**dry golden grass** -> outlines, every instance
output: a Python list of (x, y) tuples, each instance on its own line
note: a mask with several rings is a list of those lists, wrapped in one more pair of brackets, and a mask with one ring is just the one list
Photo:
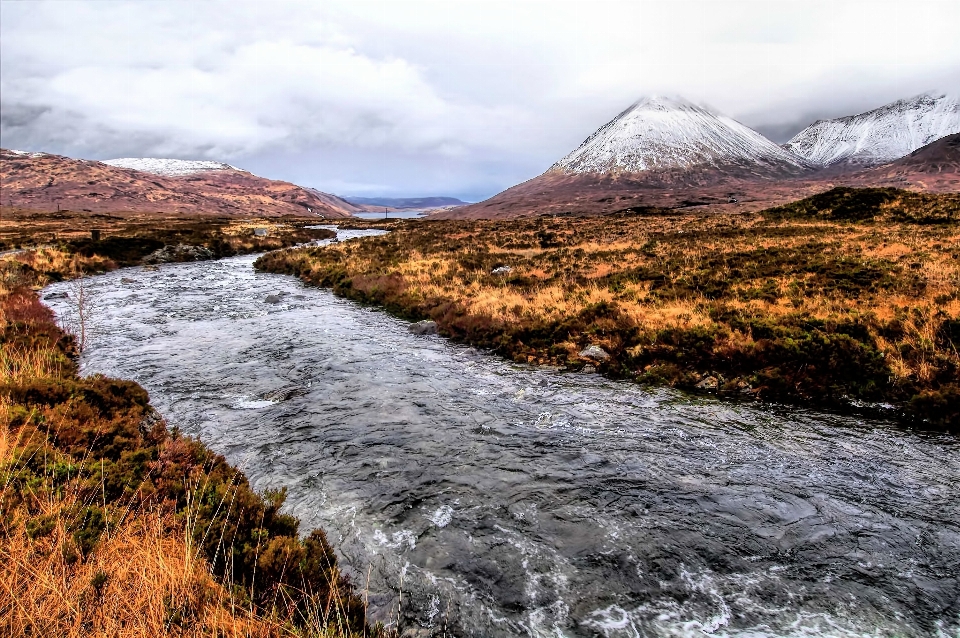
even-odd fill
[(303, 226), (327, 222), (315, 217), (281, 217), (261, 218), (217, 216), (142, 214), (103, 214), (70, 212), (52, 213), (4, 207), (0, 215), (0, 251), (25, 247), (54, 246), (89, 240), (91, 230), (100, 230), (103, 239), (114, 237), (157, 237), (167, 241), (182, 238), (210, 239), (215, 236), (245, 239), (252, 236), (253, 228), (266, 228), (272, 237), (281, 237), (295, 232)]
[[(401, 276), (411, 294), (424, 299), (456, 299), (469, 314), (485, 316), (497, 321), (515, 322), (523, 318), (552, 323), (575, 314), (592, 303), (615, 302), (634, 322), (652, 330), (713, 324), (710, 297), (686, 290), (675, 296), (651, 289), (651, 281), (628, 282), (612, 290), (609, 279), (635, 268), (658, 269), (668, 279), (666, 289), (710, 265), (706, 261), (721, 262), (712, 276), (734, 282), (731, 291), (722, 298), (730, 310), (773, 316), (797, 314), (826, 321), (866, 311), (889, 320), (910, 308), (904, 336), (884, 344), (884, 352), (901, 362), (894, 369), (898, 376), (923, 378), (922, 363), (904, 362), (898, 353), (903, 349), (917, 349), (933, 341), (934, 315), (960, 316), (960, 263), (954, 253), (960, 244), (960, 226), (920, 228), (902, 223), (879, 228), (827, 222), (804, 224), (785, 222), (769, 224), (759, 215), (672, 218), (635, 218), (618, 222), (615, 237), (630, 236), (632, 241), (597, 242), (586, 239), (603, 231), (609, 220), (593, 218), (560, 223), (574, 230), (561, 248), (527, 248), (521, 251), (502, 244), (510, 226), (477, 224), (473, 232), (458, 235), (468, 248), (425, 256), (416, 249), (390, 269)], [(820, 250), (831, 256), (887, 260), (887, 265), (922, 277), (923, 289), (906, 293), (899, 287), (881, 291), (848, 290), (825, 292), (814, 289), (791, 297), (791, 285), (808, 282), (812, 275), (792, 268), (772, 277), (753, 277), (723, 267), (724, 258), (755, 252), (782, 251), (803, 259), (806, 245), (814, 238), (824, 244)], [(512, 285), (506, 277), (492, 280), (484, 270), (462, 268), (459, 257), (473, 251), (484, 251), (484, 262), (511, 265), (510, 279), (529, 278), (530, 285)], [(381, 267), (380, 256), (338, 245), (331, 250), (342, 251), (347, 272), (366, 274)], [(765, 284), (777, 292), (775, 299), (749, 299), (745, 293)], [(523, 241), (523, 234), (531, 234), (528, 224), (523, 224), (510, 242)], [(660, 243), (652, 252), (640, 249), (653, 236)], [(724, 230), (724, 241), (709, 238), (717, 230)], [(579, 254), (556, 259), (560, 251)], [(611, 346), (600, 337), (597, 344)]]
[[(69, 490), (32, 499), (30, 512), (23, 503), (8, 509), (10, 481), (0, 491), (3, 530), (0, 542), (0, 634), (13, 638), (23, 636), (158, 636), (162, 635), (244, 637), (290, 635), (282, 626), (256, 617), (250, 610), (236, 607), (228, 590), (211, 576), (207, 563), (191, 549), (183, 527), (169, 512), (124, 510), (116, 527), (109, 526), (90, 555), (81, 560), (72, 550), (73, 542), (68, 523), (82, 504), (77, 494)], [(30, 444), (8, 427), (0, 428), (0, 465), (9, 477), (23, 461), (15, 453)], [(0, 422), (10, 423), (12, 406), (7, 399), (0, 399)], [(29, 528), (30, 521), (49, 521), (49, 528)]]
[[(169, 530), (170, 523), (155, 513), (140, 513), (127, 519), (119, 528), (109, 532), (87, 561), (70, 563), (66, 562), (61, 547), (70, 540), (57, 510), (73, 505), (69, 503), (57, 503), (45, 513), (61, 521), (50, 534), (41, 539), (31, 539), (23, 525), (14, 524), (0, 546), (0, 580), (0, 609), (4, 610), (0, 633), (11, 638), (21, 636), (159, 636), (163, 635), (240, 637), (292, 635), (280, 626), (255, 617), (250, 611), (232, 606), (227, 590), (212, 578), (204, 563), (191, 556), (182, 539)], [(21, 512), (9, 513), (16, 519)]]
[[(53, 213), (5, 209), (0, 217), (0, 254), (0, 275), (5, 281), (33, 287), (41, 287), (53, 281), (76, 277), (81, 273), (96, 274), (122, 267), (140, 264), (144, 257), (166, 246), (203, 246), (216, 258), (277, 249), (332, 236), (329, 230), (310, 228), (320, 221), (316, 218), (242, 218), (230, 217), (84, 214), (75, 212)], [(254, 229), (266, 229), (267, 236), (255, 236)], [(99, 240), (93, 241), (91, 230), (99, 232)]]

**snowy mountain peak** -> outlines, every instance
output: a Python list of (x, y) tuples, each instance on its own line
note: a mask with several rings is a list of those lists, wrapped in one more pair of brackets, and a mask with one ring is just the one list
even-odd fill
[(905, 156), (917, 149), (945, 136), (960, 132), (960, 100), (958, 96), (937, 92), (930, 92), (894, 102), (861, 114), (828, 120), (819, 120), (802, 131), (783, 146), (789, 150), (820, 166), (829, 166), (845, 162), (865, 166), (884, 164)]
[(555, 164), (550, 170), (572, 173), (615, 173), (700, 167), (721, 167), (732, 166), (796, 170), (806, 168), (807, 162), (736, 121), (678, 97), (652, 96), (641, 99), (593, 134), (574, 151)]
[(131, 169), (158, 175), (174, 177), (189, 175), (202, 172), (231, 170), (233, 171), (248, 172), (222, 162), (203, 160), (189, 160), (154, 158), (117, 158), (101, 162), (115, 167)]

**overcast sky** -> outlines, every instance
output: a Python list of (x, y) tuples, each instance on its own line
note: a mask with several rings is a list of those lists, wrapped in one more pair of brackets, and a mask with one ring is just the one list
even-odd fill
[(2, 146), (96, 159), (138, 156), (223, 160), (263, 175), (346, 195), (454, 195), (474, 202), (538, 174), (642, 95), (672, 93), (713, 107), (782, 142), (815, 119), (859, 112), (926, 90), (960, 90), (960, 2), (950, 0), (881, 2), (741, 1), (642, 2), (535, 0), (414, 2), (402, 1), (222, 2), (218, 1), (52, 2), (0, 1), (0, 134)]

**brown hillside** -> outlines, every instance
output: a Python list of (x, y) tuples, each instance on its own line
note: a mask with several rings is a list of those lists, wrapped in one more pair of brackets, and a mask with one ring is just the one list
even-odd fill
[(271, 180), (238, 170), (204, 172), (178, 177), (161, 176), (135, 170), (115, 167), (91, 160), (80, 160), (44, 153), (25, 153), (2, 149), (0, 153), (0, 206), (50, 212), (58, 209), (102, 213), (142, 213), (275, 216), (288, 215), (314, 215), (330, 218), (349, 217), (357, 208), (337, 197), (281, 181)]
[(920, 191), (937, 192), (960, 192), (960, 134), (954, 134), (935, 141), (892, 163), (859, 172), (851, 177), (850, 185), (890, 186)]
[(753, 212), (773, 205), (798, 199), (824, 189), (821, 185), (793, 179), (749, 179), (705, 171), (685, 179), (672, 173), (570, 174), (557, 171), (548, 172), (511, 188), (483, 202), (441, 212), (431, 216), (438, 219), (503, 219), (544, 214), (600, 214), (649, 208), (682, 208)]

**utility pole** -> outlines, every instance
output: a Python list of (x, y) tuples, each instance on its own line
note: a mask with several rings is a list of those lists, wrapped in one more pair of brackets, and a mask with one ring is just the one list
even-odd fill
[(388, 209), (386, 206), (384, 210), (385, 219), (389, 218), (388, 217)]

